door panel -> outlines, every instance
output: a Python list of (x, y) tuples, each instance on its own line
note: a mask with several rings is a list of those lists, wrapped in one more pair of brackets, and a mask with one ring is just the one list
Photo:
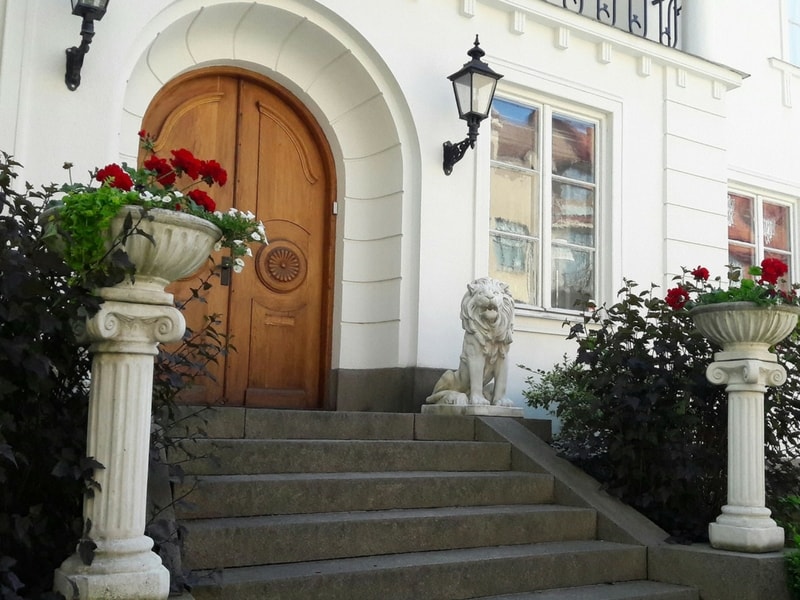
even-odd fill
[[(187, 400), (214, 402), (222, 393), (230, 405), (300, 408), (320, 408), (323, 404), (330, 362), (331, 294), (334, 178), (330, 151), (318, 127), (298, 101), (276, 85), (228, 68), (201, 75), (188, 74), (167, 85), (155, 98), (145, 118), (143, 128), (156, 136), (156, 152), (164, 157), (172, 149), (185, 147), (202, 159), (216, 158), (229, 172), (228, 185), (208, 191), (223, 211), (232, 206), (255, 214), (264, 222), (269, 245), (254, 248), (255, 254), (241, 273), (232, 275), (230, 287), (222, 287), (216, 278), (207, 305), (196, 303), (187, 315), (187, 323), (196, 327), (207, 314), (223, 313), (222, 330), (228, 333), (236, 349), (212, 371), (219, 383), (204, 382)], [(171, 291), (181, 298), (199, 280), (194, 276), (176, 284)]]
[(249, 175), (237, 183), (244, 208), (263, 217), (270, 244), (260, 249), (255, 259), (255, 268), (248, 270), (243, 281), (246, 294), (233, 293), (231, 299), (230, 330), (235, 340), (259, 351), (249, 351), (249, 363), (229, 364), (227, 376), (232, 388), (244, 390), (246, 405), (312, 407), (316, 403), (320, 381), (319, 368), (308, 357), (326, 354), (322, 332), (324, 325), (324, 262), (327, 246), (326, 224), (332, 216), (328, 190), (324, 180), (325, 168), (322, 155), (306, 123), (292, 110), (288, 110), (282, 96), (261, 87), (243, 81), (240, 96), (240, 145), (251, 150), (239, 153), (239, 172)]

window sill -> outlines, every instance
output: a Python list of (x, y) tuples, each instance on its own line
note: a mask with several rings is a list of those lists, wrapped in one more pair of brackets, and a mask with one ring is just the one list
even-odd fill
[(584, 322), (584, 312), (560, 309), (546, 309), (517, 304), (515, 308), (515, 331), (530, 333), (544, 333), (566, 337), (569, 332), (569, 327), (575, 324)]

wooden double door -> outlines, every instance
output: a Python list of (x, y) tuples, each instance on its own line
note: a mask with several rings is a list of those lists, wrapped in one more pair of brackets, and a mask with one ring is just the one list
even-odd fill
[[(142, 126), (155, 140), (156, 154), (169, 158), (171, 149), (187, 148), (200, 159), (215, 159), (229, 172), (227, 185), (208, 190), (222, 212), (231, 207), (254, 213), (264, 223), (269, 245), (253, 247), (254, 254), (241, 273), (231, 274), (229, 286), (214, 278), (206, 303), (190, 302), (185, 313), (190, 327), (200, 327), (206, 314), (222, 314), (220, 329), (227, 334), (235, 349), (211, 368), (218, 382), (204, 381), (187, 399), (212, 402), (223, 396), (229, 405), (292, 408), (323, 408), (330, 364), (332, 286), (335, 223), (335, 175), (330, 150), (322, 131), (307, 109), (289, 92), (269, 80), (235, 69), (214, 69), (190, 73), (168, 83), (151, 102)], [(187, 296), (198, 280), (196, 275), (174, 285), (176, 299)], [(219, 264), (224, 251), (214, 257)]]

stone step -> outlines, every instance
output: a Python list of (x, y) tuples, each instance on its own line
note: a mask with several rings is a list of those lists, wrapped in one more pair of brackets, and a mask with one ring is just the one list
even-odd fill
[(373, 510), (445, 507), (450, 506), (514, 504), (535, 504), (552, 502), (554, 482), (551, 475), (509, 471), (459, 472), (406, 471), (402, 472), (224, 475), (191, 476), (175, 486), (175, 497), (188, 497), (188, 502), (176, 505), (176, 514), (182, 519)]
[(170, 461), (182, 463), (186, 473), (190, 475), (211, 474), (215, 475), (269, 473), (402, 471), (406, 470), (445, 471), (496, 471), (509, 469), (511, 457), (510, 445), (502, 442), (359, 440), (323, 440), (201, 439), (188, 441), (185, 450), (175, 448), (170, 455)]
[(458, 507), (269, 516), (195, 520), (186, 522), (185, 546), (188, 558), (187, 565), (192, 569), (224, 568), (376, 555), (559, 541), (593, 539), (596, 526), (596, 514), (593, 510), (549, 505), (514, 505), (510, 506)]
[(514, 594), (506, 594), (498, 596), (487, 596), (473, 600), (699, 600), (699, 594), (697, 589), (650, 581), (634, 581), (617, 583), (605, 584)]
[(192, 590), (196, 600), (262, 600), (269, 597), (289, 600), (454, 600), (573, 586), (583, 586), (607, 582), (640, 580), (646, 577), (646, 548), (600, 541), (571, 541), (469, 549), (423, 552), (333, 560), (224, 569), (218, 583), (204, 579)]
[(218, 438), (318, 439), (431, 440), (474, 440), (475, 421), (473, 417), (455, 417), (422, 414), (304, 411), (259, 409), (252, 409), (237, 407), (199, 407), (186, 405), (178, 407), (177, 423), (172, 432), (176, 437), (189, 437), (199, 432), (205, 437)]

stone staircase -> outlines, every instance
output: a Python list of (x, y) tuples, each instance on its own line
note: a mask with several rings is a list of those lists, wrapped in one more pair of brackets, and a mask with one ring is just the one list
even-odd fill
[(598, 513), (594, 508), (556, 504), (556, 482), (551, 474), (515, 469), (514, 445), (495, 436), (480, 418), (380, 413), (325, 413), (219, 408), (208, 425), (209, 438), (191, 443), (193, 453), (208, 457), (186, 462), (187, 479), (176, 491), (178, 496), (192, 489), (189, 507), (176, 509), (186, 532), (186, 567), (206, 576), (192, 592), (195, 599), (280, 600), (448, 600), (478, 598), (485, 600), (627, 599), (698, 600), (697, 590), (648, 580), (647, 546), (598, 539)]

